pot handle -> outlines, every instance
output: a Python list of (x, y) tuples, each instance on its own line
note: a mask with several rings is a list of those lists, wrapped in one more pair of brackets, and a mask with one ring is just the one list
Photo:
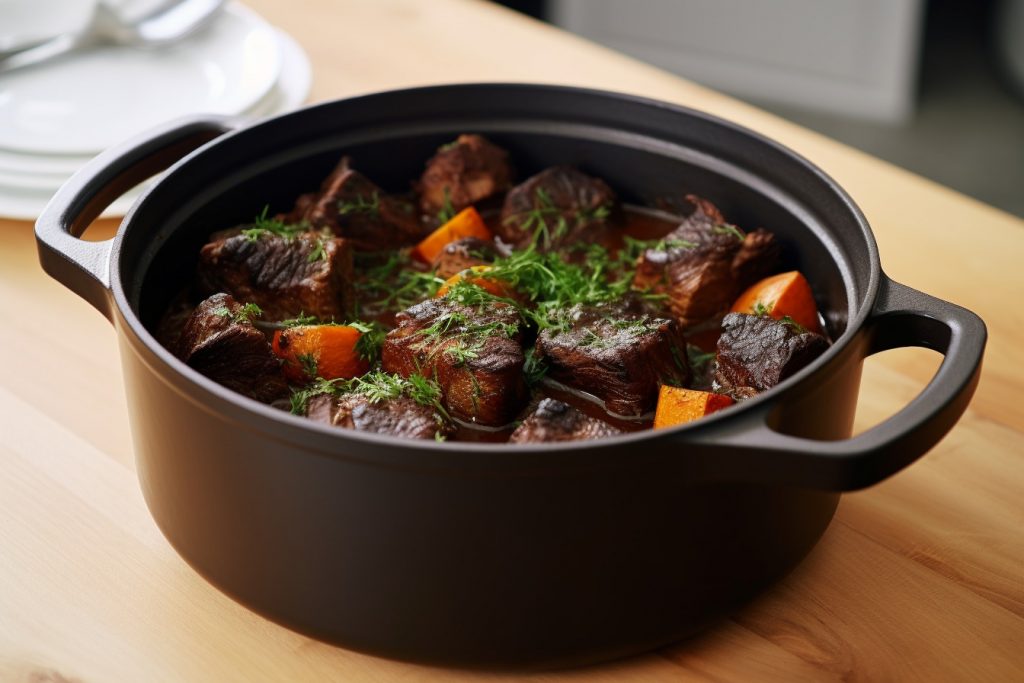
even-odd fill
[(965, 410), (977, 386), (987, 334), (984, 322), (970, 311), (892, 281), (883, 275), (876, 304), (864, 328), (869, 337), (866, 355), (901, 347), (921, 347), (934, 349), (945, 355), (938, 371), (922, 392), (900, 411), (878, 425), (852, 438), (835, 441), (821, 441), (783, 434), (771, 428), (771, 416), (779, 404), (767, 404), (737, 420), (725, 420), (707, 430), (697, 430), (687, 435), (687, 441), (706, 445), (707, 457), (695, 464), (701, 478), (716, 480), (739, 480), (833, 491), (848, 491), (863, 488), (879, 482), (917, 460), (945, 436)]
[(110, 148), (88, 162), (69, 179), (50, 200), (35, 224), (35, 232), (40, 263), (47, 273), (94, 306), (110, 320), (111, 315), (109, 263), (114, 240), (95, 242), (78, 239), (87, 227), (117, 198), (141, 182), (165, 169), (205, 143), (237, 127), (238, 121), (233, 119), (205, 117), (175, 121)]

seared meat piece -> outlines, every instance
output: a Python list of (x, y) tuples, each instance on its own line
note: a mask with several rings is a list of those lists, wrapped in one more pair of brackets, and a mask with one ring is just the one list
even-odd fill
[(718, 341), (716, 370), (714, 384), (715, 390), (738, 398), (748, 398), (774, 386), (806, 366), (827, 349), (829, 345), (825, 338), (789, 322), (778, 321), (768, 316), (756, 316), (730, 312), (723, 320), (723, 331)]
[(450, 435), (454, 431), (450, 422), (444, 419), (434, 408), (421, 404), (406, 396), (382, 400), (374, 402), (366, 396), (356, 393), (337, 397), (327, 394), (320, 394), (309, 399), (306, 416), (316, 421), (344, 428), (407, 438), (429, 439)]
[(200, 252), (198, 271), (198, 288), (204, 297), (221, 291), (229, 293), (238, 300), (256, 304), (263, 310), (263, 320), (274, 321), (295, 317), (302, 313), (325, 319), (344, 319), (352, 307), (353, 257), (347, 241), (317, 232), (286, 228), (277, 233), (256, 228), (247, 230), (234, 229), (216, 233)]
[(481, 136), (473, 134), (462, 134), (453, 142), (440, 147), (432, 158), (428, 161), (424, 172), (417, 185), (420, 196), (419, 206), (423, 214), (434, 216), (448, 205), (456, 212), (470, 205), (504, 191), (511, 187), (512, 170), (508, 160), (508, 153)]
[(506, 197), (502, 212), (502, 218), (495, 230), (504, 242), (519, 248), (527, 247), (536, 237), (538, 250), (550, 250), (583, 242), (595, 242), (606, 228), (608, 216), (616, 200), (615, 194), (604, 181), (587, 175), (572, 167), (558, 166), (543, 171), (510, 190)]
[(547, 398), (541, 400), (536, 409), (511, 435), (508, 443), (556, 442), (594, 439), (621, 433), (621, 430), (603, 421), (587, 415), (576, 408), (555, 399)]
[(346, 156), (324, 182), (315, 198), (300, 197), (290, 217), (296, 220), (305, 220), (315, 228), (324, 228), (350, 241), (356, 251), (377, 251), (415, 244), (425, 235), (425, 229), (417, 217), (413, 203), (387, 195), (367, 177), (351, 168)]
[(174, 350), (177, 344), (184, 326), (195, 310), (195, 306), (183, 292), (174, 298), (158, 322), (154, 335), (160, 344), (169, 349)]
[(781, 250), (779, 244), (773, 233), (760, 228), (746, 234), (745, 238), (733, 259), (731, 265), (732, 275), (738, 287), (734, 298), (749, 286), (771, 274), (778, 263)]
[(633, 285), (669, 295), (668, 304), (674, 315), (685, 328), (726, 311), (742, 290), (771, 271), (778, 257), (779, 248), (773, 235), (760, 228), (746, 235), (725, 222), (719, 210), (709, 201), (690, 195), (688, 199), (694, 210), (663, 240), (664, 246), (646, 250), (638, 263)]
[(269, 403), (287, 395), (288, 389), (280, 365), (263, 333), (252, 326), (248, 310), (229, 295), (221, 293), (202, 301), (185, 324), (177, 344), (176, 355), (188, 365), (221, 385), (262, 402)]
[(655, 406), (659, 385), (668, 382), (685, 384), (690, 377), (685, 344), (675, 321), (635, 312), (622, 305), (599, 305), (587, 307), (574, 307), (568, 311), (566, 320), (567, 330), (559, 332), (557, 328), (546, 328), (539, 334), (536, 345), (536, 357), (548, 365), (547, 376), (556, 381), (591, 394), (603, 400), (608, 411), (619, 415), (636, 416), (646, 413)]
[(433, 267), (437, 276), (447, 279), (462, 271), (474, 266), (487, 264), (493, 261), (497, 256), (497, 252), (492, 242), (470, 237), (454, 241), (446, 245), (434, 260)]
[(443, 405), (451, 415), (464, 421), (489, 426), (502, 426), (513, 420), (527, 400), (527, 390), (523, 373), (524, 355), (522, 347), (521, 320), (517, 311), (509, 305), (496, 303), (480, 309), (457, 304), (445, 298), (425, 300), (396, 316), (397, 327), (388, 334), (382, 349), (382, 368), (405, 377), (418, 374), (435, 379), (441, 388)]

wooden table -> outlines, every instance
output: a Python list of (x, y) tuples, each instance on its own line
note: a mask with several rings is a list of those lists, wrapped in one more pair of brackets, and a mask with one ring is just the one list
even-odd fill
[[(958, 427), (922, 461), (875, 488), (845, 496), (823, 541), (798, 570), (739, 614), (703, 636), (645, 656), (585, 670), (535, 676), (534, 680), (957, 680), (1024, 681), (1024, 274), (1024, 221), (719, 94), (499, 8), (470, 0), (300, 1), (250, 0), (253, 7), (301, 41), (316, 67), (312, 101), (398, 87), (450, 81), (512, 80), (564, 83), (633, 92), (696, 107), (749, 126), (794, 148), (833, 175), (865, 210), (878, 239), (884, 268), (896, 279), (974, 310), (988, 322), (991, 336), (984, 374), (976, 398)], [(114, 333), (96, 311), (44, 275), (37, 264), (30, 223), (0, 220), (0, 360), (0, 682), (80, 681), (479, 680), (505, 676), (427, 668), (365, 656), (307, 639), (252, 614), (212, 588), (180, 560), (151, 521), (136, 483)], [(932, 352), (900, 350), (866, 362), (857, 428), (869, 427), (904, 404), (928, 381), (939, 361)], [(109, 222), (92, 230), (99, 237), (110, 236)]]

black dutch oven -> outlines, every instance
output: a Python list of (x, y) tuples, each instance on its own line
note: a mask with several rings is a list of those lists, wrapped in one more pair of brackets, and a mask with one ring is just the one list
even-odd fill
[[(469, 666), (562, 666), (618, 657), (684, 638), (729, 613), (796, 566), (829, 525), (841, 492), (875, 484), (919, 458), (955, 424), (976, 388), (986, 336), (985, 324), (971, 312), (896, 283), (884, 276), (869, 225), (848, 196), (816, 167), (769, 139), (699, 112), (631, 96), (562, 87), (499, 84), (442, 86), (382, 93), (322, 104), (245, 127), (218, 118), (178, 123), (100, 155), (60, 189), (36, 225), (40, 257), (45, 270), (107, 315), (117, 329), (139, 477), (150, 510), (169, 541), (198, 572), (241, 603), (290, 628), (346, 647), (403, 659)], [(320, 426), (232, 393), (185, 366), (157, 343), (151, 331), (160, 313), (192, 274), (199, 247), (212, 231), (246, 221), (267, 202), (275, 212), (318, 185), (343, 152), (388, 190), (404, 191), (436, 147), (463, 132), (481, 132), (509, 150), (523, 177), (548, 165), (571, 163), (604, 178), (626, 199), (642, 204), (688, 192), (708, 196), (739, 226), (766, 226), (784, 240), (786, 265), (808, 276), (836, 343), (820, 358), (777, 388), (691, 425), (588, 442), (514, 447), (491, 444), (415, 442)], [(895, 416), (849, 439), (864, 357), (903, 345), (931, 348), (945, 354), (940, 369), (921, 394)], [(169, 165), (170, 169), (132, 208), (112, 240), (95, 244), (76, 237), (119, 193)]]

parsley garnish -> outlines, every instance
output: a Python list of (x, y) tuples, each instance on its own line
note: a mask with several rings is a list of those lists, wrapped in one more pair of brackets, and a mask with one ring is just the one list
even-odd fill
[(770, 315), (771, 311), (770, 305), (766, 304), (762, 301), (759, 301), (754, 304), (752, 314), (756, 316), (766, 316)]

